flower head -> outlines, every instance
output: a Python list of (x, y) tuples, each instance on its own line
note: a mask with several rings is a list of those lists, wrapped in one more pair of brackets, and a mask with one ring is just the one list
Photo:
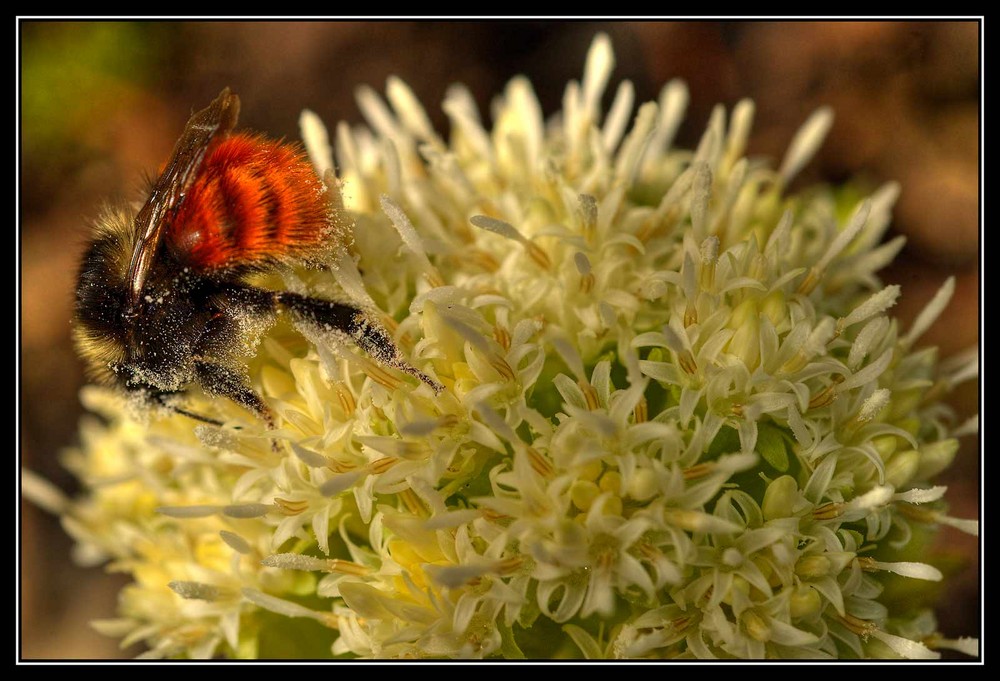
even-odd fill
[(276, 327), (263, 340), (250, 375), (276, 417), (273, 431), (225, 401), (192, 396), (226, 425), (198, 426), (179, 414), (138, 425), (107, 393), (89, 388), (84, 396), (108, 424), (87, 423), (69, 463), (89, 489), (63, 516), (84, 552), (134, 576), (121, 601), (122, 619), (99, 624), (108, 633), (146, 642), (154, 656), (271, 655), (275, 639), (288, 642), (287, 654), (392, 657), (580, 656), (738, 658), (930, 656), (942, 640), (926, 613), (892, 612), (879, 600), (886, 572), (926, 581), (942, 575), (921, 561), (899, 559), (910, 537), (945, 519), (940, 492), (927, 483), (954, 455), (952, 415), (932, 397), (972, 373), (974, 361), (950, 369), (913, 343), (947, 301), (948, 288), (905, 334), (888, 312), (901, 292), (876, 276), (902, 245), (898, 239), (880, 246), (898, 189), (891, 184), (852, 207), (826, 187), (790, 195), (788, 183), (811, 158), (832, 122), (826, 109), (809, 118), (778, 169), (744, 156), (754, 105), (716, 110), (695, 151), (673, 148), (687, 99), (685, 86), (674, 81), (633, 113), (631, 84), (622, 84), (607, 115), (599, 108), (614, 62), (605, 36), (593, 43), (582, 82), (567, 85), (561, 113), (546, 121), (528, 80), (515, 77), (493, 107), (493, 128), (485, 127), (468, 91), (454, 86), (443, 103), (452, 128), (443, 139), (404, 82), (390, 79), (386, 101), (369, 89), (358, 94), (369, 127), (337, 126), (335, 157), (320, 119), (306, 111), (301, 121), (310, 158), (327, 183), (332, 208), (355, 235), (328, 271), (287, 273), (287, 286), (350, 299), (383, 321), (410, 362), (444, 388), (440, 392), (311, 328)]

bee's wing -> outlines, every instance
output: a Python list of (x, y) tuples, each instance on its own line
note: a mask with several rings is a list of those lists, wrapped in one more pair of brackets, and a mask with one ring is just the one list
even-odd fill
[(171, 214), (183, 198), (199, 167), (212, 140), (218, 135), (230, 131), (236, 124), (240, 105), (239, 98), (226, 87), (209, 106), (193, 114), (188, 121), (180, 138), (175, 145), (171, 158), (165, 169), (156, 181), (146, 202), (135, 218), (135, 227), (138, 238), (132, 254), (128, 273), (130, 309), (135, 309), (154, 256)]

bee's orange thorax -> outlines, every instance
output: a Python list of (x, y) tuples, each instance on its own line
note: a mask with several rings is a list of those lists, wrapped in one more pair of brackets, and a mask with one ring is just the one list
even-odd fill
[(167, 230), (167, 244), (183, 262), (199, 269), (210, 270), (242, 265), (263, 265), (276, 262), (309, 259), (323, 250), (329, 233), (330, 217), (325, 188), (300, 150), (293, 146), (251, 134), (236, 134), (215, 143), (209, 150)]

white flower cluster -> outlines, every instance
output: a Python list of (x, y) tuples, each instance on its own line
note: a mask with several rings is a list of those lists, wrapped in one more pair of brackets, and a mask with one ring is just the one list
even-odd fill
[(97, 623), (104, 632), (148, 644), (150, 656), (566, 657), (797, 658), (935, 657), (939, 647), (976, 651), (975, 641), (941, 639), (927, 613), (893, 612), (880, 600), (886, 572), (912, 580), (939, 580), (942, 573), (925, 563), (899, 559), (937, 522), (976, 528), (943, 514), (942, 489), (926, 482), (950, 463), (969, 424), (956, 428), (939, 395), (977, 371), (976, 355), (939, 365), (934, 350), (913, 347), (951, 295), (951, 282), (905, 334), (887, 313), (901, 292), (875, 276), (903, 245), (901, 236), (881, 245), (898, 187), (887, 185), (856, 206), (844, 206), (828, 188), (788, 194), (788, 183), (812, 156), (833, 120), (826, 110), (808, 119), (778, 170), (744, 155), (754, 107), (741, 101), (729, 116), (718, 107), (694, 152), (672, 147), (688, 99), (684, 84), (672, 82), (633, 116), (633, 86), (623, 82), (606, 117), (599, 106), (614, 63), (608, 39), (601, 35), (592, 45), (582, 82), (568, 84), (561, 113), (546, 121), (528, 80), (515, 78), (493, 105), (493, 129), (485, 128), (468, 91), (454, 86), (443, 103), (452, 125), (448, 141), (439, 136), (407, 86), (390, 79), (386, 101), (368, 89), (358, 95), (370, 128), (337, 127), (335, 162), (325, 127), (308, 111), (302, 121), (308, 151), (356, 238), (330, 271), (292, 274), (283, 285), (350, 299), (379, 315), (411, 362), (446, 387), (439, 393), (314, 329), (277, 327), (265, 338), (250, 373), (277, 418), (270, 431), (228, 402), (203, 400), (203, 409), (230, 419), (225, 427), (199, 426), (179, 414), (136, 424), (111, 395), (89, 388), (84, 397), (109, 423), (88, 423), (69, 463), (90, 491), (64, 509), (65, 526), (80, 542), (80, 557), (106, 561), (135, 579), (122, 593), (121, 619)]

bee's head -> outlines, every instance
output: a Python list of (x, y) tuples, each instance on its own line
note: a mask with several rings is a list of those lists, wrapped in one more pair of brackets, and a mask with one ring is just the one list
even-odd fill
[(92, 379), (105, 384), (124, 383), (123, 378), (112, 368), (124, 366), (127, 357), (128, 333), (124, 315), (127, 302), (127, 272), (134, 242), (133, 211), (127, 206), (106, 206), (97, 222), (94, 236), (83, 255), (77, 279), (73, 336), (77, 349), (87, 364), (87, 373)]
[(199, 311), (199, 306), (190, 298), (192, 280), (181, 273), (164, 253), (150, 271), (137, 304), (131, 291), (130, 262), (138, 241), (133, 222), (135, 213), (127, 207), (106, 209), (83, 257), (79, 271), (76, 290), (74, 339), (92, 380), (129, 389), (177, 390), (191, 380), (194, 345), (203, 332), (211, 311)]

